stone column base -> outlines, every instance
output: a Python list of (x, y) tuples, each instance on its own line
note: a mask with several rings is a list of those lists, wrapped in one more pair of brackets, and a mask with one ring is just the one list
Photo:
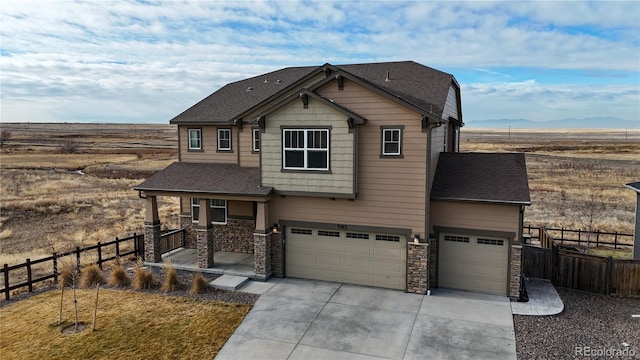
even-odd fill
[(214, 263), (214, 244), (213, 227), (207, 228), (196, 228), (197, 234), (197, 242), (196, 246), (197, 250), (197, 264), (199, 268), (208, 268), (213, 267)]
[(271, 263), (272, 267), (273, 275), (280, 278), (284, 277), (284, 258), (282, 238), (282, 233), (278, 232), (271, 233)]
[(518, 299), (520, 295), (521, 275), (522, 249), (522, 245), (511, 245), (510, 273), (509, 290), (509, 294), (510, 298), (514, 299)]
[(144, 228), (144, 261), (151, 262), (160, 262), (162, 258), (161, 253), (160, 241), (161, 237), (161, 225), (159, 222), (155, 223), (145, 223)]
[(410, 242), (407, 244), (408, 248), (408, 254), (407, 259), (408, 263), (407, 272), (407, 292), (421, 294), (426, 294), (428, 289), (428, 267), (429, 245), (426, 243), (420, 243)]
[(271, 234), (266, 234), (254, 233), (254, 255), (255, 273), (259, 275), (266, 275), (270, 273), (272, 269), (271, 257), (272, 253), (271, 244)]

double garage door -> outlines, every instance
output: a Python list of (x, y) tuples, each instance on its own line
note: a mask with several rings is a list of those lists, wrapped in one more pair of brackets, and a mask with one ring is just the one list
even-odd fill
[(297, 227), (286, 227), (285, 260), (285, 268), (286, 276), (339, 282), (397, 289), (406, 289), (406, 236), (402, 235), (364, 232)]
[(508, 239), (458, 234), (441, 233), (439, 238), (438, 281), (440, 287), (450, 288), (505, 295), (507, 291), (509, 243)]

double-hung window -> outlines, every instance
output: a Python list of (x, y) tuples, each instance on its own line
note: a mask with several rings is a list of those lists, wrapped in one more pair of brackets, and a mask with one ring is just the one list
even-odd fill
[(201, 129), (188, 129), (188, 149), (191, 150), (202, 150), (202, 133)]
[(329, 170), (329, 129), (283, 129), (283, 169), (300, 170)]
[(382, 128), (382, 147), (381, 156), (401, 156), (402, 129), (401, 128)]
[[(212, 223), (226, 224), (227, 220), (227, 201), (223, 199), (211, 199), (210, 202), (210, 209), (211, 213)], [(191, 198), (191, 206), (192, 222), (199, 222), (200, 199), (198, 198)]]
[(260, 129), (258, 128), (253, 128), (252, 131), (252, 151), (255, 152), (259, 152), (260, 150)]
[(231, 129), (218, 129), (218, 134), (217, 149), (220, 151), (231, 151), (232, 149), (231, 138)]

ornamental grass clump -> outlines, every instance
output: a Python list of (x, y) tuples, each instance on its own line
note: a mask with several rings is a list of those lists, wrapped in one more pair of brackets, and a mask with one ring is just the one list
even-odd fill
[(165, 261), (165, 278), (161, 288), (162, 291), (166, 292), (170, 292), (178, 290), (181, 288), (181, 285), (177, 275), (176, 269), (170, 261)]
[(135, 290), (147, 290), (152, 288), (155, 283), (152, 272), (147, 269), (144, 265), (142, 261), (138, 261), (137, 267), (135, 269), (135, 277), (134, 281), (133, 286)]
[(94, 287), (99, 284), (101, 285), (105, 283), (106, 281), (98, 265), (96, 264), (92, 264), (87, 266), (82, 270), (81, 283), (81, 287), (85, 288)]
[(206, 280), (202, 274), (198, 273), (194, 275), (193, 284), (191, 289), (191, 293), (195, 295), (196, 294), (200, 294), (204, 292), (208, 288), (208, 284)]
[(112, 270), (109, 285), (116, 287), (126, 287), (130, 285), (131, 281), (126, 273), (125, 269), (120, 260), (118, 260)]

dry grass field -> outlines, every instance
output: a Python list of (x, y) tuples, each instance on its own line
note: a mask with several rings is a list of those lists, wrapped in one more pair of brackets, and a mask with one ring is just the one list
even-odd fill
[(640, 180), (640, 130), (550, 130), (464, 129), (461, 133), (461, 151), (500, 152), (525, 152), (532, 205), (525, 210), (525, 223), (576, 229), (587, 229), (590, 225), (596, 229), (626, 233), (633, 233), (633, 228), (636, 194), (624, 186), (624, 184)]
[[(13, 124), (1, 123), (0, 128), (12, 133), (0, 151), (0, 264), (22, 263), (27, 257), (34, 259), (81, 245), (89, 245), (142, 232), (144, 217), (144, 203), (132, 188), (155, 171), (163, 168), (177, 159), (177, 138), (175, 127), (167, 125), (77, 124)], [(526, 152), (532, 202), (525, 212), (525, 223), (558, 227), (585, 228), (587, 215), (592, 212), (593, 225), (601, 230), (631, 233), (634, 219), (635, 194), (623, 184), (640, 180), (640, 130), (561, 130), (551, 131), (462, 129), (461, 150), (494, 152), (517, 151)], [(176, 198), (160, 197), (160, 207), (163, 224), (168, 228), (178, 227), (178, 202)]]
[[(144, 220), (144, 203), (132, 188), (154, 172), (165, 167), (177, 159), (177, 136), (175, 127), (166, 125), (58, 124), (3, 124), (2, 131), (11, 131), (11, 137), (3, 145), (0, 155), (0, 264), (22, 263), (27, 258), (33, 259), (70, 249), (76, 246), (90, 245), (141, 232)], [(167, 227), (178, 227), (178, 201), (173, 198), (162, 198), (161, 211)]]

